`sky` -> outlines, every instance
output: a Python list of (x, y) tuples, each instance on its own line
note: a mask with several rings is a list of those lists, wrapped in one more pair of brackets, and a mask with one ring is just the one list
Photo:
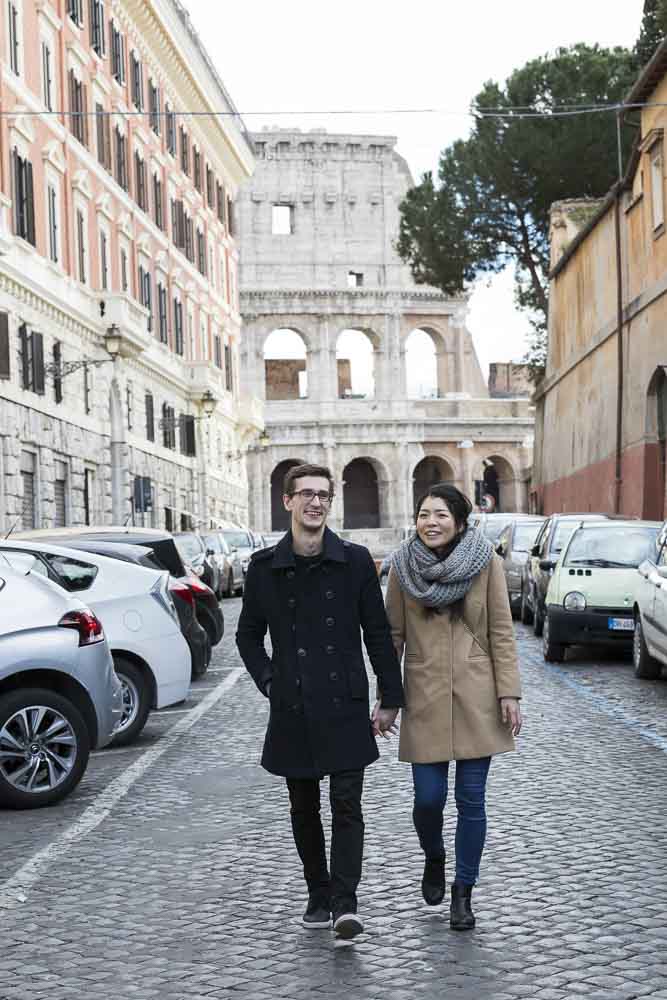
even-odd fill
[[(456, 139), (468, 135), (470, 120), (465, 111), (486, 80), (504, 81), (516, 67), (555, 48), (582, 42), (607, 46), (635, 44), (641, 21), (644, 0), (628, 0), (618, 4), (603, 0), (560, 0), (556, 5), (540, 0), (480, 0), (454, 4), (449, 0), (423, 0), (407, 5), (391, 0), (337, 0), (336, 4), (301, 0), (254, 0), (232, 4), (200, 0), (182, 0), (248, 128), (254, 131), (265, 125), (350, 131), (394, 135), (416, 181), (426, 169), (436, 171), (440, 151)], [(514, 307), (512, 274), (505, 272), (492, 280), (482, 279), (472, 291), (468, 323), (484, 370), (490, 361), (520, 360), (526, 349), (527, 320)], [(439, 110), (437, 114), (397, 113), (427, 108)], [(364, 114), (375, 110), (394, 111), (386, 114)]]

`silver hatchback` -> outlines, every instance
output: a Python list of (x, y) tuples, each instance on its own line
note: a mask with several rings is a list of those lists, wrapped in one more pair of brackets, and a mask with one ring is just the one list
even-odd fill
[(116, 674), (100, 621), (83, 603), (46, 578), (29, 571), (35, 560), (27, 555), (23, 569), (0, 560), (0, 807), (32, 808), (54, 804), (72, 791), (84, 774), (91, 750), (108, 745), (122, 717), (122, 688)]

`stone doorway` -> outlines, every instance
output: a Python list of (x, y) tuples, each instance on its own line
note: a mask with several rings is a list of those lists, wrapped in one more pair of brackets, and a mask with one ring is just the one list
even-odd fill
[(283, 491), (284, 477), (290, 469), (303, 463), (299, 459), (281, 461), (274, 469), (271, 475), (271, 531), (287, 531), (290, 526), (290, 512), (284, 509), (283, 498)]
[(413, 474), (413, 504), (415, 508), (420, 497), (432, 486), (437, 483), (449, 483), (453, 485), (455, 481), (453, 470), (447, 461), (438, 456), (427, 456), (418, 463)]
[(371, 462), (366, 459), (359, 458), (354, 460), (347, 465), (343, 474), (344, 487), (343, 489), (344, 529), (374, 529), (380, 527), (380, 509), (377, 474)]

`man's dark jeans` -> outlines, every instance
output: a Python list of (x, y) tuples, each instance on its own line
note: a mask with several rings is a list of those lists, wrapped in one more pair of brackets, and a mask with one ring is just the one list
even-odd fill
[(287, 779), (291, 808), (291, 817), (294, 839), (302, 862), (309, 893), (316, 896), (335, 913), (357, 912), (356, 891), (361, 877), (364, 830), (361, 802), (364, 769), (335, 773), (330, 776), (330, 799), (332, 815), (331, 860), (331, 876), (328, 871), (324, 836), (320, 815), (320, 783), (318, 779)]

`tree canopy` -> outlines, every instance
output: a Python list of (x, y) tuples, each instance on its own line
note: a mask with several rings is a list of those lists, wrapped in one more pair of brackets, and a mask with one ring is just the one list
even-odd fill
[(656, 49), (667, 34), (667, 0), (645, 0), (640, 34), (635, 46), (635, 52), (639, 65), (642, 66), (649, 62)]
[[(537, 335), (532, 358), (539, 365), (547, 314), (549, 250), (548, 245), (550, 207), (554, 201), (576, 197), (600, 197), (610, 188), (618, 173), (616, 119), (612, 111), (559, 117), (555, 113), (573, 105), (597, 106), (620, 102), (636, 78), (635, 54), (623, 48), (608, 49), (580, 44), (531, 61), (514, 72), (503, 86), (488, 81), (473, 103), (473, 127), (469, 139), (456, 141), (441, 153), (437, 183), (429, 172), (407, 194), (402, 204), (397, 251), (410, 266), (416, 282), (432, 284), (448, 294), (459, 293), (480, 274), (497, 272), (514, 263), (518, 306), (532, 310)], [(518, 110), (545, 112), (545, 117), (522, 117)]]

